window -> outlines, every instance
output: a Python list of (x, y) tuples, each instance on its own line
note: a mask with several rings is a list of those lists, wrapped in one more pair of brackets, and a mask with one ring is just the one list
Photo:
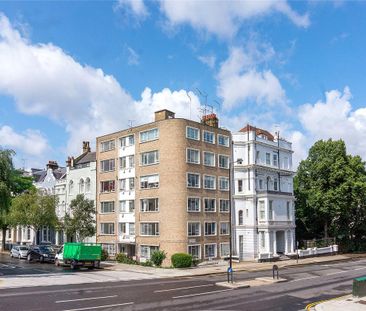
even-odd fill
[(216, 199), (205, 198), (204, 201), (204, 211), (207, 212), (215, 212), (216, 210)]
[(271, 199), (269, 202), (269, 220), (273, 220), (273, 202)]
[(46, 226), (45, 225), (42, 229), (42, 242), (49, 242), (51, 239), (51, 235), (50, 228)]
[(216, 256), (216, 244), (205, 244), (205, 258), (215, 258)]
[(129, 223), (129, 235), (135, 235), (135, 223)]
[(102, 244), (102, 248), (106, 251), (107, 251), (108, 255), (111, 256), (115, 256), (116, 253), (115, 244)]
[(155, 251), (159, 250), (158, 246), (153, 246), (141, 245), (140, 248), (140, 257), (145, 259), (149, 259), (151, 258), (151, 254)]
[(219, 145), (229, 147), (229, 137), (224, 135), (218, 134), (218, 143)]
[(208, 189), (215, 190), (216, 188), (216, 178), (215, 176), (205, 175), (204, 176), (204, 189)]
[(200, 188), (200, 176), (199, 174), (189, 173), (187, 175), (187, 187), (194, 188)]
[(220, 225), (220, 235), (229, 235), (229, 222), (221, 222)]
[(241, 209), (238, 213), (238, 221), (239, 225), (243, 225), (243, 212)]
[(259, 232), (260, 236), (260, 244), (263, 249), (265, 246), (265, 233), (262, 231)]
[(132, 146), (134, 145), (134, 135), (130, 135), (125, 137), (120, 138), (120, 145), (121, 147)]
[(219, 190), (221, 190), (228, 191), (229, 189), (229, 178), (225, 177), (219, 177)]
[(111, 235), (114, 234), (114, 223), (102, 223), (101, 222), (100, 227), (101, 234), (107, 235)]
[(278, 155), (277, 154), (273, 154), (273, 166), (278, 166)]
[(100, 209), (101, 213), (112, 213), (116, 210), (115, 209), (114, 201), (104, 201), (106, 202), (101, 202), (101, 207)]
[(192, 258), (196, 259), (200, 259), (201, 258), (200, 253), (200, 245), (188, 245), (188, 255), (189, 253), (192, 257)]
[(29, 227), (27, 227), (27, 240), (30, 240), (31, 238), (31, 228)]
[(120, 169), (125, 169), (127, 165), (127, 157), (123, 156), (125, 157), (121, 157), (120, 160)]
[(140, 164), (143, 166), (147, 165), (151, 165), (159, 163), (159, 151), (155, 150), (156, 151), (144, 152), (146, 153), (141, 153)]
[(265, 218), (265, 202), (263, 201), (259, 201), (259, 216), (260, 220), (264, 220)]
[(120, 191), (125, 191), (127, 190), (127, 186), (126, 181), (128, 179), (120, 179), (120, 185), (119, 187)]
[(101, 152), (103, 152), (115, 149), (115, 142), (114, 140), (110, 140), (110, 141), (101, 142)]
[(217, 235), (216, 234), (216, 222), (205, 222), (205, 236)]
[(198, 164), (200, 163), (200, 154), (199, 150), (193, 149), (187, 149), (187, 163)]
[(109, 160), (104, 160), (100, 162), (101, 166), (101, 172), (105, 172), (114, 171), (115, 169), (115, 160), (113, 159), (107, 159)]
[(203, 137), (204, 139), (203, 140), (208, 143), (214, 144), (215, 142), (215, 134), (213, 132), (205, 131), (204, 132), (204, 137)]
[[(130, 191), (134, 190), (134, 179), (135, 178), (132, 177), (128, 178), (120, 179), (120, 191)], [(128, 184), (128, 188), (127, 186)]]
[(246, 216), (248, 219), (249, 215), (249, 211), (247, 207), (246, 212)]
[(287, 215), (287, 219), (290, 220), (291, 219), (290, 215), (291, 217), (290, 212), (290, 202), (286, 202), (286, 209)]
[(144, 236), (158, 236), (159, 234), (159, 223), (141, 223), (140, 226), (140, 234)]
[(128, 156), (129, 167), (128, 165), (129, 168), (133, 168), (135, 166), (134, 155), (132, 155)]
[(215, 154), (210, 152), (204, 152), (204, 165), (209, 166), (210, 166), (214, 167), (215, 165)]
[(134, 200), (123, 200), (121, 201), (120, 202), (120, 212), (123, 213), (133, 213), (134, 211)]
[(71, 195), (73, 191), (73, 182), (74, 181), (70, 180), (69, 185), (69, 195)]
[(230, 248), (229, 243), (221, 243), (220, 246), (220, 256), (222, 257), (226, 257), (230, 256)]
[(200, 230), (200, 222), (189, 222), (187, 227), (188, 233), (187, 231), (188, 236), (199, 236), (201, 235)]
[(288, 169), (289, 168), (289, 164), (288, 157), (284, 157), (284, 169)]
[(198, 128), (188, 127), (186, 127), (186, 136), (187, 138), (196, 140), (200, 140), (200, 132)]
[(200, 199), (198, 198), (188, 198), (187, 203), (187, 208), (188, 212), (199, 212), (200, 210)]
[(238, 192), (242, 192), (243, 190), (243, 180), (238, 180)]
[(256, 157), (255, 162), (258, 163), (260, 159), (260, 151), (256, 151)]
[(159, 186), (159, 175), (157, 174), (153, 175), (143, 176), (140, 177), (140, 187), (141, 189), (145, 189), (158, 188)]
[(126, 234), (127, 230), (126, 232), (126, 223), (119, 223), (119, 232), (120, 236), (122, 234)]
[(266, 164), (269, 165), (270, 165), (270, 153), (266, 153)]
[(261, 179), (259, 179), (259, 189), (262, 190), (263, 188), (263, 180)]
[(91, 191), (91, 187), (89, 186), (91, 186), (91, 182), (89, 176), (87, 179), (86, 177), (85, 185), (85, 189), (86, 193), (89, 193)]
[(159, 137), (159, 131), (156, 127), (155, 129), (147, 130), (149, 131), (140, 132), (140, 141), (141, 143), (158, 139)]
[(218, 156), (219, 162), (219, 167), (222, 168), (229, 169), (229, 157), (224, 155), (220, 155)]
[(79, 192), (80, 194), (84, 193), (85, 185), (84, 180), (82, 179), (80, 179), (79, 184)]
[(220, 212), (229, 212), (229, 200), (224, 199), (220, 199), (220, 206), (219, 208)]
[(101, 184), (101, 192), (111, 192), (115, 191), (115, 182), (114, 180), (111, 180), (107, 181), (102, 181)]
[(274, 178), (274, 190), (277, 191), (278, 189), (278, 179), (276, 178)]
[(157, 198), (151, 198), (149, 199), (141, 199), (140, 202), (140, 211), (143, 212), (158, 212), (159, 210), (159, 199)]
[(128, 178), (129, 186), (129, 190), (131, 190), (129, 191), (134, 190), (134, 178), (132, 177), (130, 178)]

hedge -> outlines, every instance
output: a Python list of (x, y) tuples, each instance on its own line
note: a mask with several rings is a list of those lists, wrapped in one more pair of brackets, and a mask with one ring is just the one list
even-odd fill
[(171, 256), (171, 261), (174, 268), (184, 268), (191, 267), (192, 263), (192, 256), (188, 254), (184, 253), (177, 253)]

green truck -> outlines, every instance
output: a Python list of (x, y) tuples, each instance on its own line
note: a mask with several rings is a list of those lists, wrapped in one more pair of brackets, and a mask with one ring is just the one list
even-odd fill
[(65, 243), (61, 249), (57, 253), (55, 257), (55, 265), (57, 266), (62, 265), (71, 267), (71, 269), (75, 269), (79, 266), (84, 266), (90, 268), (100, 268), (101, 255), (102, 249), (100, 244), (90, 243)]

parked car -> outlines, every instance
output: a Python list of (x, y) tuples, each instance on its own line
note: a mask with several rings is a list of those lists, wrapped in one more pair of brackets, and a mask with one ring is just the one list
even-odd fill
[(22, 258), (26, 258), (28, 253), (29, 248), (27, 246), (17, 245), (13, 245), (13, 246), (10, 252), (10, 257), (13, 257), (21, 259)]
[(62, 265), (64, 264), (63, 259), (63, 247), (64, 249), (63, 245), (56, 253), (55, 258), (55, 265), (58, 266)]
[(51, 246), (47, 245), (36, 245), (30, 247), (27, 254), (27, 258), (28, 262), (32, 261), (33, 260), (38, 260), (41, 262), (46, 262), (44, 261), (53, 262), (55, 259), (55, 254), (54, 250)]

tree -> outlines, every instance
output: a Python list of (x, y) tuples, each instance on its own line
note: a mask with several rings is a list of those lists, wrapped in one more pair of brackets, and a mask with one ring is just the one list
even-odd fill
[(49, 195), (40, 193), (37, 189), (33, 188), (25, 192), (14, 198), (12, 204), (9, 215), (9, 221), (11, 225), (29, 226), (36, 232), (45, 226), (49, 227), (54, 228), (58, 225), (58, 220), (55, 209), (57, 204), (57, 200), (54, 195)]
[(5, 250), (5, 239), (6, 231), (8, 227), (7, 221), (7, 217), (11, 203), (11, 175), (13, 168), (12, 158), (15, 152), (11, 150), (6, 150), (0, 149), (0, 225), (2, 232), (2, 249)]
[(328, 237), (329, 233), (334, 237), (344, 240), (353, 241), (356, 237), (360, 237), (366, 234), (365, 222), (366, 212), (365, 208), (366, 198), (366, 175), (365, 164), (359, 156), (353, 156), (347, 155), (345, 143), (341, 140), (335, 141), (330, 140), (326, 141), (320, 140), (313, 145), (306, 160), (301, 161), (296, 175), (294, 181), (294, 189), (296, 201), (297, 235), (301, 239)]
[(86, 198), (80, 193), (75, 199), (71, 201), (70, 208), (70, 213), (65, 215), (63, 225), (65, 231), (67, 236), (75, 236), (78, 242), (82, 242), (87, 237), (93, 236), (96, 232), (96, 223), (94, 218), (95, 214), (95, 209), (93, 201)]

